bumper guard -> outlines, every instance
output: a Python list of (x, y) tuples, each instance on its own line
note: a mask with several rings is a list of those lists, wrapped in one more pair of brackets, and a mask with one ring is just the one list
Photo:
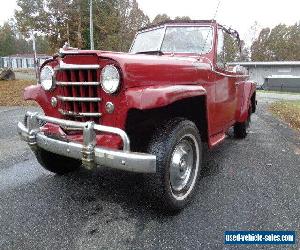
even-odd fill
[[(156, 173), (156, 156), (153, 155), (135, 152), (130, 152), (130, 141), (128, 136), (122, 129), (95, 124), (94, 122), (79, 122), (66, 120), (40, 115), (37, 113), (26, 112), (26, 120), (28, 124), (18, 123), (18, 132), (22, 139), (28, 143), (34, 152), (37, 148), (41, 148), (47, 151), (70, 158), (81, 160), (83, 165), (90, 170), (95, 166), (100, 165), (108, 167), (132, 172), (147, 173)], [(62, 140), (50, 138), (43, 133), (40, 129), (39, 121), (41, 121), (56, 124), (65, 128), (83, 129), (83, 144), (76, 142), (67, 142)], [(123, 150), (117, 150), (106, 148), (96, 146), (96, 131), (119, 135), (123, 142)]]

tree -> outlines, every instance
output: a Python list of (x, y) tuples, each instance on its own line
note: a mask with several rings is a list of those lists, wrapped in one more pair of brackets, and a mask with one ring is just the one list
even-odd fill
[[(32, 48), (32, 41), (28, 39), (25, 39), (25, 38), (16, 28), (13, 22), (11, 20), (10, 22), (6, 22), (3, 26), (0, 26), (0, 56), (9, 56), (15, 54), (29, 53), (33, 53)], [(41, 36), (37, 36), (36, 38), (37, 42), (37, 52), (40, 53), (47, 53), (48, 48), (48, 44), (47, 39)]]
[(15, 39), (16, 41), (15, 35), (12, 28), (9, 24), (10, 23), (3, 23), (5, 24), (1, 27), (0, 25), (0, 56), (5, 56), (10, 55), (15, 53)]
[(155, 25), (163, 22), (173, 20), (166, 14), (158, 14), (154, 19), (152, 22), (153, 25)]
[[(94, 9), (93, 18), (94, 24), (94, 32), (95, 36), (94, 38), (95, 48), (103, 50), (117, 50), (119, 41), (118, 39), (119, 27), (119, 20), (117, 7), (118, 3), (113, 0), (97, 0), (93, 2)], [(85, 28), (89, 27), (89, 21), (83, 23)]]
[(300, 24), (294, 24), (296, 25), (289, 26), (282, 24), (277, 25), (273, 29), (267, 28), (262, 29), (257, 39), (252, 43), (251, 50), (251, 59), (254, 61), (270, 61), (293, 60), (300, 60)]
[(41, 0), (17, 0), (17, 3), (20, 10), (15, 10), (15, 16), (17, 23), (18, 29), (25, 35), (29, 36), (32, 30), (37, 31), (44, 34), (49, 40), (50, 45), (52, 50), (53, 51), (59, 47), (58, 44), (61, 45), (63, 41), (67, 41), (68, 37), (67, 26), (68, 22), (69, 12), (74, 11), (72, 1), (54, 0), (49, 1)]
[(225, 62), (232, 62), (237, 61), (239, 60), (240, 52), (238, 41), (238, 40), (233, 37), (229, 34), (225, 32), (224, 35), (224, 58)]
[(257, 39), (252, 43), (251, 48), (251, 59), (254, 61), (259, 61), (270, 60), (271, 53), (270, 52), (268, 49), (267, 44), (267, 40), (269, 36), (270, 32), (270, 30), (269, 28), (265, 28), (261, 30)]
[[(89, 33), (89, 6), (87, 0), (21, 0), (17, 0), (19, 10), (15, 12), (18, 28), (27, 35), (31, 29), (37, 31), (45, 35), (49, 42), (52, 52), (54, 52), (63, 45), (65, 41), (69, 41), (72, 46), (85, 49), (90, 48)], [(149, 23), (149, 19), (139, 7), (136, 0), (93, 0), (94, 43), (96, 49), (115, 50), (127, 51), (136, 31)]]
[(128, 50), (137, 31), (142, 28), (146, 26), (150, 23), (150, 20), (148, 16), (144, 14), (144, 12), (140, 9), (136, 0), (119, 0), (118, 11), (119, 9), (120, 25), (120, 31), (119, 35), (120, 39), (119, 48), (120, 51), (128, 51)]
[(188, 16), (176, 16), (174, 19), (174, 20), (178, 20), (183, 21), (191, 20), (192, 19)]
[(242, 40), (241, 41), (241, 50), (240, 57), (239, 61), (245, 62), (250, 61), (250, 52), (249, 48), (245, 45), (247, 44)]
[(30, 30), (31, 30), (36, 27), (39, 27), (39, 30), (43, 30), (43, 31), (49, 28), (49, 23), (47, 21), (48, 16), (44, 9), (44, 1), (42, 0), (17, 0), (17, 4), (20, 9), (21, 7), (21, 10), (16, 10), (15, 12), (15, 16), (18, 26), (19, 31), (28, 35), (29, 35)]
[(290, 60), (300, 60), (300, 22), (289, 27), (289, 31), (287, 35), (289, 40), (289, 56)]

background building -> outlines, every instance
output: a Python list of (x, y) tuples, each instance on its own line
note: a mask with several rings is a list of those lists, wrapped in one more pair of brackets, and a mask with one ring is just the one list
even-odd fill
[(275, 61), (271, 62), (242, 62), (230, 63), (230, 65), (240, 65), (245, 67), (249, 70), (250, 79), (256, 82), (258, 86), (263, 88), (267, 90), (274, 90), (294, 92), (300, 92), (300, 61)]
[[(10, 68), (14, 69), (21, 68), (34, 68), (34, 59), (33, 54), (15, 54), (17, 55), (13, 55), (4, 57), (0, 57), (0, 68)], [(43, 62), (49, 58), (50, 58), (50, 56), (43, 54), (39, 54), (37, 55), (38, 65), (41, 65)]]

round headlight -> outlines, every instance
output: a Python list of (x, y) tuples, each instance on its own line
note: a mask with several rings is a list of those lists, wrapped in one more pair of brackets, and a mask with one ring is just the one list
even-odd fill
[(40, 73), (40, 81), (42, 86), (44, 90), (48, 91), (54, 88), (55, 84), (53, 77), (54, 76), (54, 72), (53, 68), (49, 66), (44, 66), (46, 67), (43, 67)]
[(106, 93), (112, 94), (116, 92), (118, 90), (120, 82), (120, 75), (118, 70), (115, 66), (111, 65), (108, 65), (104, 67), (101, 73), (101, 85), (103, 89)]

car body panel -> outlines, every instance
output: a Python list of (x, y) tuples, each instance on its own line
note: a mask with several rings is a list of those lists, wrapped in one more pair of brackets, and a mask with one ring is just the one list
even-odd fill
[[(248, 76), (221, 69), (216, 66), (216, 46), (217, 40), (215, 35), (213, 49), (206, 55), (184, 54), (148, 55), (102, 51), (88, 51), (82, 50), (65, 52), (65, 54), (55, 57), (46, 63), (54, 68), (58, 67), (61, 61), (67, 64), (100, 64), (97, 75), (106, 64), (114, 64), (121, 73), (121, 87), (117, 94), (110, 95), (99, 89), (103, 103), (112, 102), (116, 107), (113, 114), (106, 113), (103, 104), (101, 110), (103, 114), (101, 121), (103, 125), (112, 126), (125, 129), (128, 111), (132, 109), (147, 110), (166, 106), (180, 100), (198, 96), (205, 96), (205, 104), (208, 133), (208, 146), (212, 147), (218, 144), (223, 140), (228, 129), (237, 122), (242, 122), (246, 120), (251, 97), (255, 91), (255, 83), (247, 80)], [(26, 88), (24, 94), (25, 100), (36, 100), (47, 116), (63, 118), (56, 108), (50, 105), (51, 97), (56, 96), (56, 90), (47, 92), (42, 89), (40, 85), (35, 85)], [(108, 135), (103, 135), (96, 143), (109, 147), (119, 147), (119, 143), (115, 138)], [(64, 135), (72, 139), (81, 140), (79, 135)], [(49, 126), (48, 131), (57, 132), (57, 128)], [(212, 24), (215, 33), (217, 34), (218, 24)], [(113, 144), (109, 142), (115, 140)]]

